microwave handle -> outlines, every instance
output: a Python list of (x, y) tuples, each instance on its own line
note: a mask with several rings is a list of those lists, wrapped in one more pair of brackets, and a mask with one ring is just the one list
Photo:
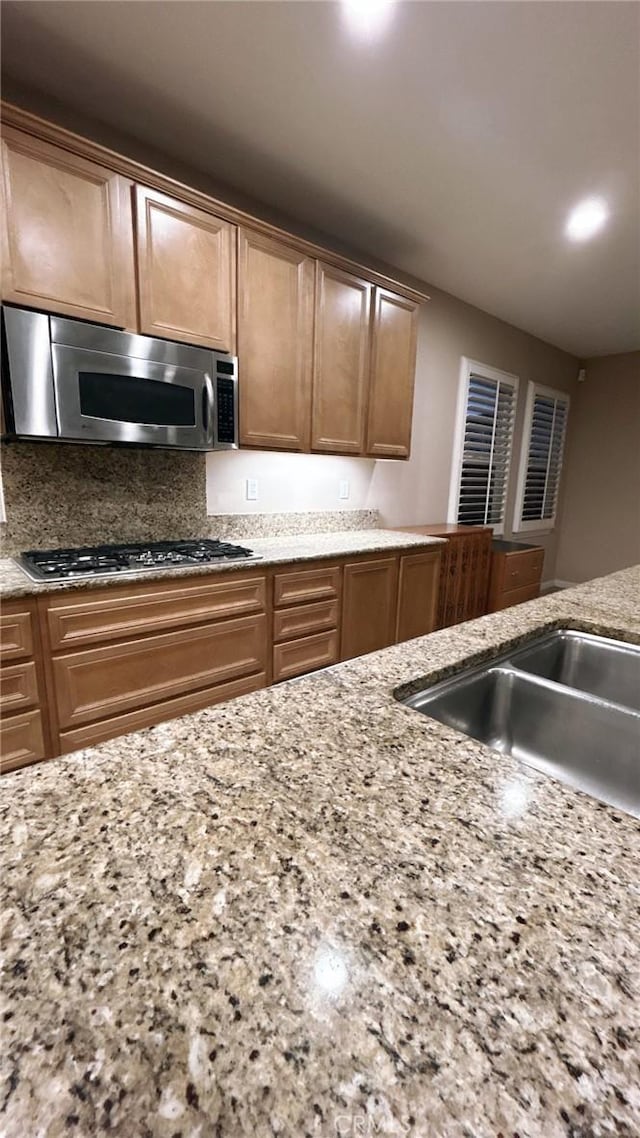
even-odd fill
[(215, 413), (215, 400), (213, 384), (210, 376), (205, 372), (204, 379), (204, 384), (202, 392), (202, 410), (203, 426), (207, 441), (212, 447), (214, 443), (214, 438), (213, 429)]

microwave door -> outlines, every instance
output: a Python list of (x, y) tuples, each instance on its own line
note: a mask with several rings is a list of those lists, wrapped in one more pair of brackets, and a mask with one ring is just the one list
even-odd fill
[(125, 356), (117, 356), (76, 347), (54, 344), (52, 348), (55, 391), (61, 437), (76, 440), (162, 446), (205, 451), (213, 447), (213, 408), (211, 399), (212, 385), (211, 377), (202, 371), (176, 365)]

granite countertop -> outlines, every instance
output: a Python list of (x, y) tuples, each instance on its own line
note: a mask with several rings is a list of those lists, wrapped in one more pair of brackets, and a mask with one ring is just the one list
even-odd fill
[(126, 1138), (323, 1138), (413, 1135), (417, 1138), (633, 1138), (640, 1133), (639, 928), (639, 822), (399, 705), (392, 691), (419, 676), (439, 676), (547, 627), (574, 626), (640, 641), (640, 571), (635, 569), (425, 637), (70, 756), (7, 775), (0, 782), (5, 834), (0, 857), (6, 949), (0, 1126), (4, 1138), (117, 1135)]
[(444, 539), (382, 529), (368, 529), (274, 537), (247, 538), (237, 543), (251, 549), (259, 556), (259, 560), (227, 562), (160, 570), (146, 570), (142, 573), (119, 573), (90, 579), (65, 582), (46, 581), (41, 583), (32, 582), (12, 558), (0, 558), (0, 598), (6, 600), (17, 597), (80, 588), (98, 588), (141, 580), (164, 580), (169, 578), (209, 574), (213, 572), (239, 571), (285, 563), (335, 558), (353, 554), (381, 552), (389, 550), (405, 550), (420, 546), (444, 544)]

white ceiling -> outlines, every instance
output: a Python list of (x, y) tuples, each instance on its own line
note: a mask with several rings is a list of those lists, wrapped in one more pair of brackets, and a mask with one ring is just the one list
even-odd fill
[[(207, 3), (82, 0), (15, 2), (3, 3), (3, 67), (11, 77), (138, 138), (272, 206), (582, 357), (640, 348), (640, 4), (620, 2), (398, 2), (386, 33), (374, 41), (356, 41), (346, 28), (341, 3), (228, 0)], [(593, 194), (604, 196), (612, 210), (608, 228), (587, 244), (570, 244), (562, 234), (567, 214), (578, 199)]]

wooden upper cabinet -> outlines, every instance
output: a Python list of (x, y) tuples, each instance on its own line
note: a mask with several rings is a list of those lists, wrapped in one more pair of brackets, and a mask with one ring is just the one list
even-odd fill
[(129, 181), (94, 162), (10, 128), (4, 128), (2, 147), (2, 184), (4, 203), (2, 222), (3, 251), (2, 296), (4, 300), (115, 326), (135, 327), (133, 243)]
[(140, 331), (146, 334), (192, 343), (228, 352), (235, 352), (236, 275), (235, 270), (235, 226), (204, 211), (182, 203), (167, 195), (141, 186), (135, 186), (136, 241)]
[(313, 317), (314, 261), (294, 248), (253, 231), (239, 229), (238, 282), (239, 305), (238, 320), (239, 389), (240, 395), (240, 443), (247, 446), (302, 451), (309, 449)]
[(372, 346), (372, 355), (366, 449), (368, 454), (375, 457), (409, 457), (410, 448), (415, 368), (418, 305), (412, 301), (381, 288), (375, 288)]
[(370, 309), (372, 286), (366, 281), (322, 262), (316, 262), (315, 326), (312, 413), (312, 450), (358, 454), (364, 451), (365, 435), (366, 394), (369, 360)]

